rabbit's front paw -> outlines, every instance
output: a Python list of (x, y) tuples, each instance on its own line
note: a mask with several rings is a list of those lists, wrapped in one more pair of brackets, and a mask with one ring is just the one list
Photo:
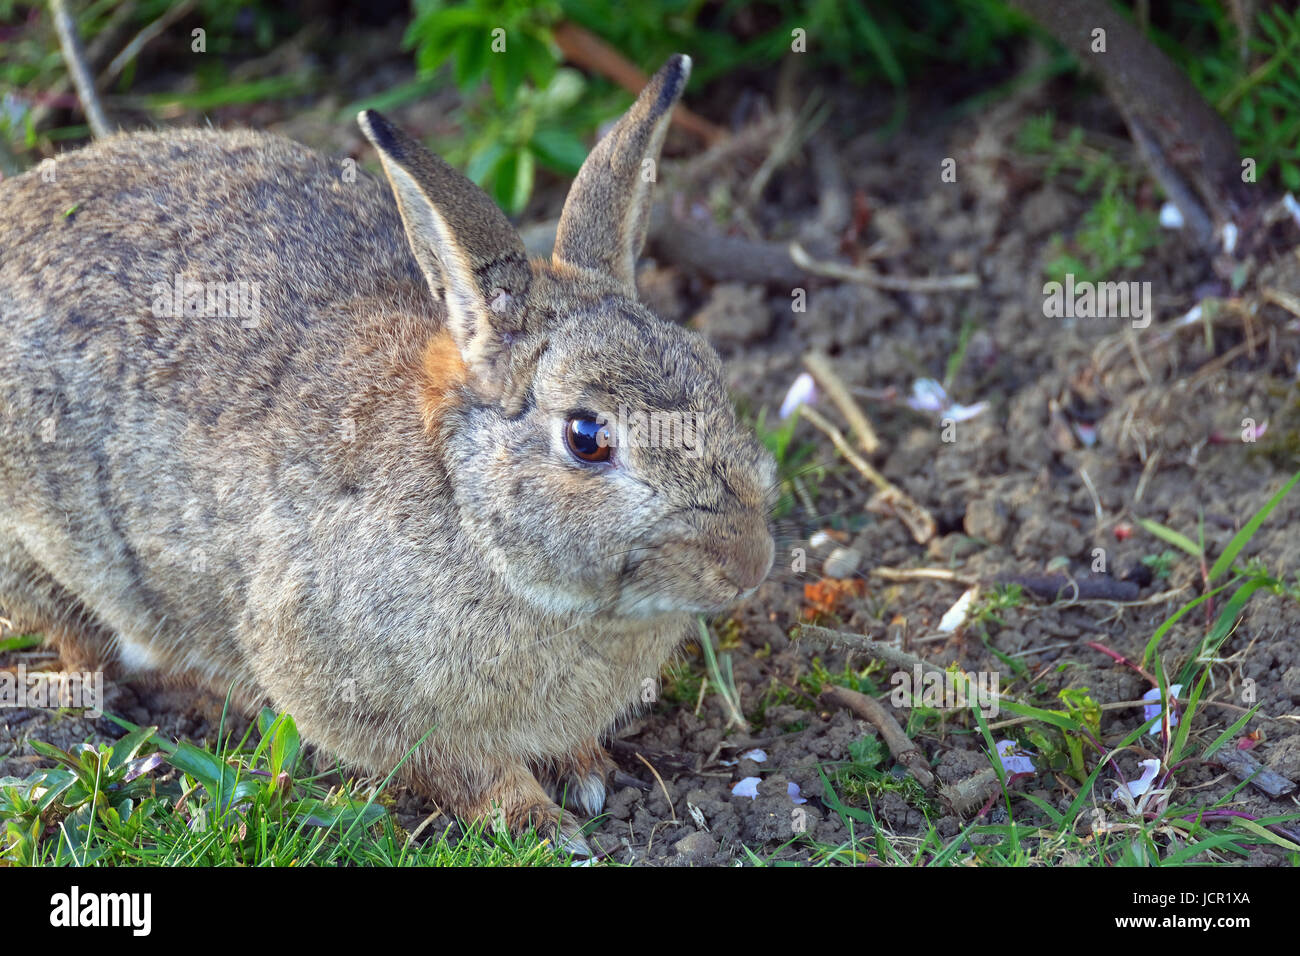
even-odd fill
[(594, 816), (602, 812), (606, 796), (606, 781), (615, 766), (607, 753), (594, 738), (570, 753), (553, 761), (547, 766), (540, 768), (539, 779), (553, 800), (561, 806), (575, 810), (587, 816)]
[(474, 800), (462, 806), (460, 816), (487, 819), (489, 827), (506, 830), (515, 835), (521, 835), (531, 830), (557, 848), (572, 855), (590, 857), (592, 852), (581, 831), (580, 823), (572, 810), (564, 810), (550, 798), (534, 774), (523, 764), (503, 767), (496, 773), (494, 782)]

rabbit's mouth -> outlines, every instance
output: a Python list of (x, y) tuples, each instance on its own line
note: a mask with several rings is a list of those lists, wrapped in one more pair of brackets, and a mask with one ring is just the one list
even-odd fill
[(625, 570), (624, 580), (615, 611), (620, 616), (643, 618), (672, 613), (715, 613), (729, 608), (753, 595), (772, 570), (775, 552), (774, 542), (766, 527), (746, 535), (734, 535), (723, 541), (691, 541), (656, 549), (649, 556)]

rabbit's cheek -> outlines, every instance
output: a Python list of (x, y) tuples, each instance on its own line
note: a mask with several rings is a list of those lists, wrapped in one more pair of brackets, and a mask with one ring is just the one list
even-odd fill
[(421, 400), (422, 417), (426, 432), (431, 434), (437, 431), (443, 418), (458, 399), (458, 390), (467, 380), (467, 369), (460, 352), (449, 330), (443, 330), (428, 341), (423, 354), (423, 382)]

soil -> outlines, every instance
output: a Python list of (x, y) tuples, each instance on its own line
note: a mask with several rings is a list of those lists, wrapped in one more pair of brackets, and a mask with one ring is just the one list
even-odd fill
[[(1059, 692), (1083, 689), (1098, 706), (1136, 700), (1152, 685), (1134, 669), (1088, 646), (1089, 641), (1138, 662), (1156, 627), (1203, 590), (1200, 563), (1178, 552), (1162, 576), (1144, 573), (1143, 559), (1171, 549), (1138, 526), (1141, 517), (1205, 540), (1212, 559), (1298, 467), (1286, 431), (1297, 429), (1297, 318), (1269, 304), (1245, 322), (1223, 313), (1207, 338), (1204, 325), (1172, 326), (1206, 295), (1227, 295), (1226, 286), (1180, 232), (1168, 232), (1139, 268), (1110, 278), (1152, 282), (1156, 315), (1150, 329), (1134, 330), (1127, 319), (1045, 318), (1042, 271), (1053, 234), (1072, 235), (1089, 203), (1015, 147), (1023, 121), (1047, 109), (1102, 136), (1123, 135), (1100, 95), (1078, 96), (1076, 85), (1047, 85), (965, 116), (955, 115), (941, 90), (913, 105), (900, 130), (885, 139), (875, 132), (886, 120), (849, 99), (838, 103), (816, 147), (836, 152), (856, 214), (833, 250), (850, 259), (883, 242), (873, 268), (893, 275), (979, 274), (979, 290), (917, 294), (821, 280), (806, 286), (806, 311), (794, 311), (791, 290), (693, 277), (672, 263), (644, 263), (643, 296), (663, 315), (701, 327), (723, 353), (740, 406), (773, 418), (809, 349), (825, 351), (880, 433), (876, 467), (935, 516), (939, 534), (919, 545), (896, 517), (867, 509), (873, 490), (807, 421), (798, 425), (792, 446), (811, 443), (824, 472), (802, 478), (805, 494), (778, 521), (778, 567), (756, 597), (717, 624), (748, 728), (736, 726), (715, 687), (698, 694), (706, 664), (693, 643), (667, 671), (660, 699), (612, 734), (620, 769), (592, 838), (615, 861), (659, 865), (729, 865), (758, 859), (817, 861), (822, 847), (879, 831), (905, 846), (933, 823), (943, 839), (953, 838), (971, 822), (907, 786), (888, 756), (879, 766), (885, 779), (841, 798), (869, 815), (866, 823), (836, 813), (824, 782), (878, 735), (873, 727), (845, 710), (829, 708), (814, 694), (825, 675), (862, 675), (869, 658), (790, 639), (803, 620), (890, 641), (934, 664), (999, 675), (1002, 691), (1040, 706), (1060, 707)], [(1221, 650), (1190, 733), (1203, 747), (1256, 702), (1260, 708), (1228, 746), (1248, 739), (1261, 762), (1294, 781), (1300, 770), (1300, 601), (1260, 591)], [(938, 567), (981, 582), (985, 596), (1000, 575), (1090, 574), (1105, 573), (1142, 583), (1134, 602), (1025, 600), (948, 634), (936, 628), (965, 586), (940, 579), (888, 580), (876, 569)], [(0, 712), (0, 775), (26, 776), (39, 762), (26, 742), (34, 737), (63, 746), (121, 735), (114, 724), (45, 711)], [(220, 703), (112, 685), (105, 709), (173, 736), (212, 743)], [(915, 744), (942, 783), (958, 782), (988, 766), (985, 745), (966, 711), (914, 720)], [(775, 240), (795, 237), (816, 213), (817, 193), (806, 154), (775, 172), (750, 215), (758, 233)], [(256, 122), (335, 153), (360, 154), (360, 135), (348, 124), (334, 122), (338, 100), (288, 117), (234, 112), (212, 117), (220, 126)], [(1241, 555), (1292, 581), (1300, 564), (1300, 492), (1278, 506)], [(946, 387), (955, 400), (988, 408), (952, 429), (903, 403), (919, 377), (942, 380), (965, 335), (964, 360)], [(1078, 791), (1079, 781), (1057, 768), (1012, 781), (1015, 819), (1029, 824), (1044, 818), (1025, 794), (1064, 810)], [(1176, 774), (1174, 799), (1200, 807), (1222, 799), (1238, 782), (1214, 763), (1190, 762)], [(1109, 798), (1119, 778), (1136, 779), (1140, 761), (1163, 753), (1159, 736), (1146, 736), (1125, 750), (1088, 799), (1110, 817), (1123, 816)], [(1207, 633), (1207, 617), (1197, 609), (1172, 626), (1158, 648), (1166, 674), (1179, 672)], [(829, 611), (813, 607), (824, 562), (834, 547), (849, 547), (862, 557)], [(1099, 739), (1111, 746), (1143, 720), (1138, 706), (1102, 710)], [(1246, 787), (1230, 809), (1261, 816), (1295, 811), (1295, 804)], [(1277, 255), (1271, 284), (1300, 296), (1300, 262), (1290, 253)], [(415, 795), (400, 792), (395, 806), (400, 824), (413, 831), (430, 811)], [(429, 103), (395, 109), (393, 118), (427, 135), (436, 123)], [(51, 651), (0, 654), (0, 666), (54, 666)], [(730, 92), (691, 105), (725, 123)], [(998, 728), (993, 732), (1035, 749), (1023, 723)], [(534, 206), (552, 208), (564, 184), (546, 183)], [(1241, 440), (1246, 418), (1271, 426), (1255, 443)], [(892, 666), (867, 675), (887, 702)], [(1266, 847), (1244, 862), (1284, 863), (1282, 851)], [(747, 777), (760, 777), (756, 798), (732, 793)], [(941, 162), (956, 158), (957, 182), (941, 182)], [(1006, 821), (1000, 797), (981, 822)], [(824, 397), (818, 408), (844, 425)], [(1045, 847), (1044, 862), (1069, 862)]]

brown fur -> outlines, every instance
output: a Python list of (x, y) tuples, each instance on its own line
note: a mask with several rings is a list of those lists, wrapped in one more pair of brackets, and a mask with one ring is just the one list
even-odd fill
[[(653, 159), (690, 64), (679, 56), (661, 71), (584, 167), (569, 197), (553, 262), (526, 261), (516, 232), (482, 192), (372, 111), (360, 123), (379, 151), (389, 185), (265, 133), (194, 130), (119, 135), (57, 159), (53, 179), (33, 170), (0, 186), (0, 613), (71, 634), (133, 669), (191, 677), (250, 706), (264, 699), (294, 715), (305, 737), (350, 764), (383, 774), (404, 760), (402, 778), (461, 816), (502, 813), (516, 830), (530, 820), (580, 847), (580, 839), (537, 777), (584, 812), (599, 810), (606, 761), (595, 740), (633, 703), (688, 631), (693, 614), (722, 609), (750, 592), (773, 560), (764, 501), (775, 479), (772, 458), (735, 419), (717, 355), (698, 334), (661, 321), (636, 301), (628, 270), (639, 249), (648, 200), (639, 159)], [(624, 409), (693, 415), (701, 437), (692, 447), (621, 445), (607, 467), (576, 461), (561, 438), (568, 415)], [(164, 293), (180, 280), (260, 282), (258, 318), (169, 310)]]
[(449, 331), (443, 330), (430, 338), (423, 355), (423, 394), (422, 414), (426, 430), (431, 434), (436, 432), (445, 412), (456, 403), (459, 388), (465, 384), (467, 379), (467, 368), (453, 337)]

